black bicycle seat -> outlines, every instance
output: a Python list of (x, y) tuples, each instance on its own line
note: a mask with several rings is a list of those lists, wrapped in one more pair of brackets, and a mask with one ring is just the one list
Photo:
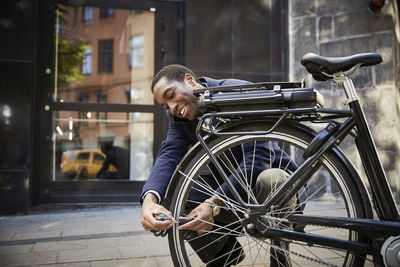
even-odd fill
[(370, 66), (378, 64), (382, 62), (382, 58), (379, 54), (375, 53), (368, 53), (356, 54), (351, 56), (343, 57), (323, 57), (319, 55), (312, 53), (307, 53), (302, 57), (301, 63), (313, 77), (315, 79), (321, 81), (325, 81), (333, 78), (323, 74), (325, 73), (331, 75), (335, 73), (347, 71), (360, 63), (360, 67), (366, 66)]

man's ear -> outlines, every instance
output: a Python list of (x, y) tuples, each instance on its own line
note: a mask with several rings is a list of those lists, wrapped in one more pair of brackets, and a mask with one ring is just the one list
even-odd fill
[(187, 73), (185, 75), (185, 79), (190, 85), (195, 86), (196, 84), (195, 79), (191, 74)]

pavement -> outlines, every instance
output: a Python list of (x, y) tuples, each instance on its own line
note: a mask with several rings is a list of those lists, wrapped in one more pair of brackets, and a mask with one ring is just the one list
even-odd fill
[(147, 266), (173, 266), (169, 251), (167, 237), (155, 237), (152, 233), (144, 231), (140, 223), (141, 215), (141, 208), (139, 204), (109, 204), (101, 205), (48, 205), (36, 207), (29, 215), (0, 216), (0, 267), (17, 266), (28, 266), (87, 267), (132, 266), (136, 267)]

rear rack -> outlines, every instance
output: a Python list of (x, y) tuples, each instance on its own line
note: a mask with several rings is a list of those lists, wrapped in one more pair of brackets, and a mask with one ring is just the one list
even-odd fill
[(279, 109), (317, 107), (321, 107), (323, 102), (322, 97), (319, 93), (312, 88), (305, 88), (305, 82), (296, 83), (285, 82), (283, 83), (256, 83), (241, 85), (204, 88), (194, 90), (194, 94), (198, 97), (199, 106), (202, 113), (217, 112), (247, 111)]
[(193, 92), (194, 95), (198, 96), (205, 93), (207, 91), (214, 93), (215, 92), (227, 92), (244, 91), (267, 90), (293, 88), (304, 88), (305, 86), (305, 80), (301, 81), (303, 82), (267, 82), (253, 83), (241, 85), (226, 86), (212, 87), (198, 89), (194, 89)]

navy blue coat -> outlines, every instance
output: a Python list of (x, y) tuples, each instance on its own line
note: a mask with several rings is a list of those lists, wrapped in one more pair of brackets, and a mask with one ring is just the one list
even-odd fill
[[(155, 164), (142, 190), (141, 201), (145, 193), (150, 190), (158, 192), (162, 199), (165, 195), (166, 191), (171, 178), (176, 168), (188, 149), (198, 141), (195, 132), (199, 120), (188, 122), (178, 122), (173, 120), (173, 117), (167, 109), (167, 114), (169, 121), (169, 127), (166, 139), (163, 143), (156, 159)], [(270, 150), (271, 145), (262, 142), (258, 142), (256, 147), (257, 151), (263, 152), (257, 154), (254, 165), (257, 166), (253, 177), (257, 177), (256, 174), (269, 167), (271, 162), (270, 155), (272, 155), (272, 162), (280, 161), (281, 166), (287, 166), (283, 164), (289, 164), (289, 170), (293, 170), (297, 167), (293, 163), (289, 163), (291, 161), (285, 152), (281, 160), (281, 151), (277, 145), (275, 143)], [(205, 81), (208, 87), (237, 85), (249, 83), (243, 80), (229, 79), (217, 80), (205, 77), (201, 81)], [(242, 158), (243, 152), (233, 150), (234, 157), (240, 158), (242, 168), (244, 164)], [(246, 160), (247, 170), (251, 170), (252, 159)], [(249, 150), (249, 155), (253, 155), (253, 144), (251, 147), (245, 149)], [(198, 195), (199, 200), (205, 197)], [(226, 192), (230, 191), (227, 189), (222, 189)], [(221, 187), (225, 188), (226, 184)], [(236, 183), (234, 179), (231, 180)], [(273, 163), (272, 165), (277, 165)]]

